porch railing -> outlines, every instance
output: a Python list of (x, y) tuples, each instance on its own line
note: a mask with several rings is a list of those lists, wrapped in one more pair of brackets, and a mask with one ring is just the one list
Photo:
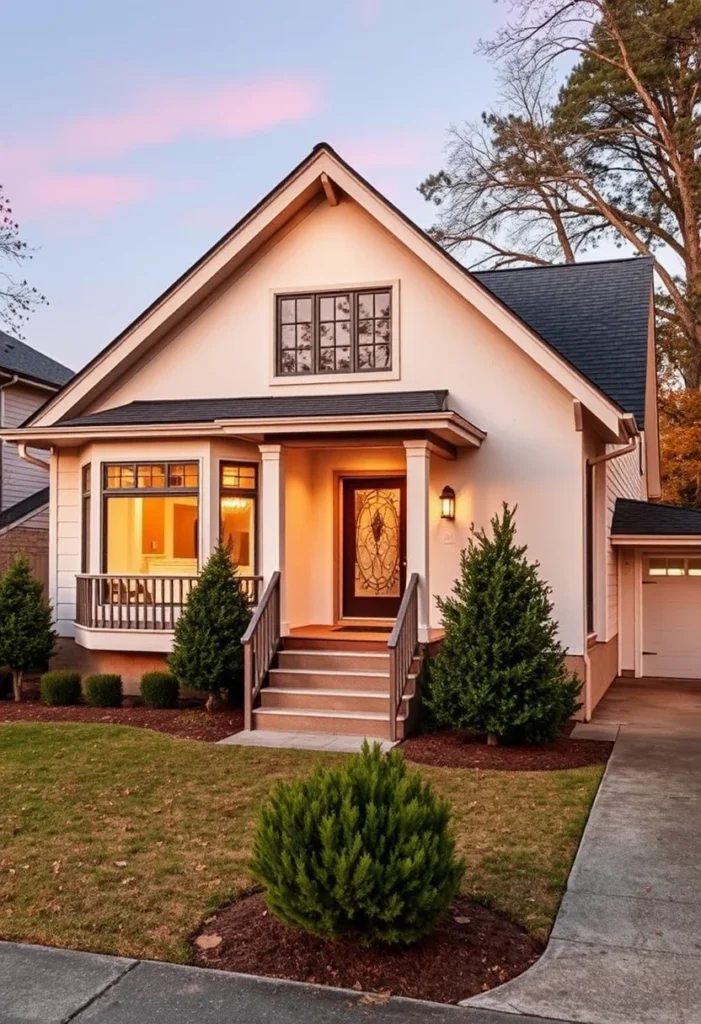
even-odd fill
[(397, 719), (407, 687), (409, 674), (418, 648), (418, 595), (419, 575), (415, 572), (410, 578), (405, 590), (394, 627), (388, 643), (390, 659), (390, 739), (393, 743), (397, 738)]
[(251, 731), (253, 707), (279, 645), (280, 637), (280, 588), (281, 574), (277, 570), (272, 576), (242, 639), (244, 650), (244, 729)]
[[(198, 576), (180, 576), (81, 574), (77, 576), (76, 605), (76, 623), (87, 628), (98, 629), (172, 631), (198, 581)], [(262, 576), (244, 576), (239, 578), (248, 604), (252, 607), (256, 605)]]

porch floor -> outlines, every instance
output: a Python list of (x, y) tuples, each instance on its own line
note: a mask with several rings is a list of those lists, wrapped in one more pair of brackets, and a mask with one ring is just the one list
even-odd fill
[[(323, 624), (311, 624), (292, 628), (289, 634), (292, 638), (354, 641), (365, 643), (372, 641), (385, 644), (390, 637), (394, 624), (393, 622), (372, 621), (349, 621), (339, 623), (335, 625)], [(441, 640), (444, 635), (443, 629), (431, 629), (429, 641), (431, 643)]]
[[(243, 731), (219, 741), (222, 745), (232, 745), (266, 747), (286, 749), (309, 750), (352, 753), (359, 752), (364, 741), (362, 736), (338, 734), (329, 734), (314, 732), (289, 732), (274, 730), (256, 729), (251, 731)], [(397, 744), (387, 740), (381, 740), (371, 737), (368, 742), (379, 742), (384, 753)]]

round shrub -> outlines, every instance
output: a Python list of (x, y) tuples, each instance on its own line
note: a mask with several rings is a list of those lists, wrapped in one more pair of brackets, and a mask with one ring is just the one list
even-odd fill
[(0, 666), (0, 700), (5, 699), (10, 699), (13, 694), (13, 677), (12, 670), (5, 666)]
[(40, 679), (40, 698), (43, 703), (50, 706), (67, 706), (79, 703), (81, 696), (81, 678), (78, 672), (63, 670), (44, 673)]
[(121, 676), (114, 674), (94, 674), (85, 678), (83, 685), (85, 702), (89, 705), (95, 707), (120, 707), (122, 703), (122, 681)]
[(352, 938), (362, 943), (412, 943), (431, 931), (454, 898), (465, 867), (455, 856), (455, 841), (449, 828), (450, 812), (448, 803), (437, 796), (417, 771), (408, 771), (403, 757), (396, 749), (384, 757), (377, 742), (371, 749), (366, 740), (362, 752), (340, 769), (319, 768), (310, 779), (278, 784), (272, 794), (270, 805), (262, 810), (255, 841), (252, 872), (264, 886), (268, 909), (287, 925), (326, 938)]
[(141, 681), (141, 696), (144, 704), (150, 708), (164, 709), (177, 708), (179, 698), (179, 682), (173, 674), (163, 671), (153, 671), (143, 674)]

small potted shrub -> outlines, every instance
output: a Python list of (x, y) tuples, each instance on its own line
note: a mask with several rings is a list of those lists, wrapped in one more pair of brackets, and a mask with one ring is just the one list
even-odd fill
[(456, 858), (448, 803), (437, 796), (417, 771), (408, 771), (403, 755), (395, 749), (386, 757), (377, 742), (371, 749), (366, 740), (362, 752), (340, 769), (318, 768), (312, 778), (278, 784), (272, 795), (270, 805), (262, 810), (255, 842), (252, 869), (255, 878), (263, 884), (269, 910), (289, 927), (300, 928), (326, 939), (349, 938), (365, 943), (409, 944), (418, 940), (436, 925), (456, 895), (465, 864)]
[(85, 678), (83, 685), (85, 702), (89, 705), (95, 707), (120, 707), (122, 703), (122, 677), (116, 674), (94, 674)]
[(58, 670), (45, 673), (40, 677), (40, 698), (42, 703), (51, 706), (68, 706), (78, 704), (81, 697), (81, 675), (77, 672), (66, 670)]
[(141, 681), (141, 695), (143, 703), (148, 707), (158, 709), (166, 709), (177, 708), (179, 699), (179, 682), (173, 674), (165, 671), (153, 671), (143, 674)]

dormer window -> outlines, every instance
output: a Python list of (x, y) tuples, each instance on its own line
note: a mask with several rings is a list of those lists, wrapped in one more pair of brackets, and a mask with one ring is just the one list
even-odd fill
[(294, 376), (392, 371), (392, 293), (389, 287), (374, 289), (344, 290), (276, 296), (276, 366), (278, 376)]

